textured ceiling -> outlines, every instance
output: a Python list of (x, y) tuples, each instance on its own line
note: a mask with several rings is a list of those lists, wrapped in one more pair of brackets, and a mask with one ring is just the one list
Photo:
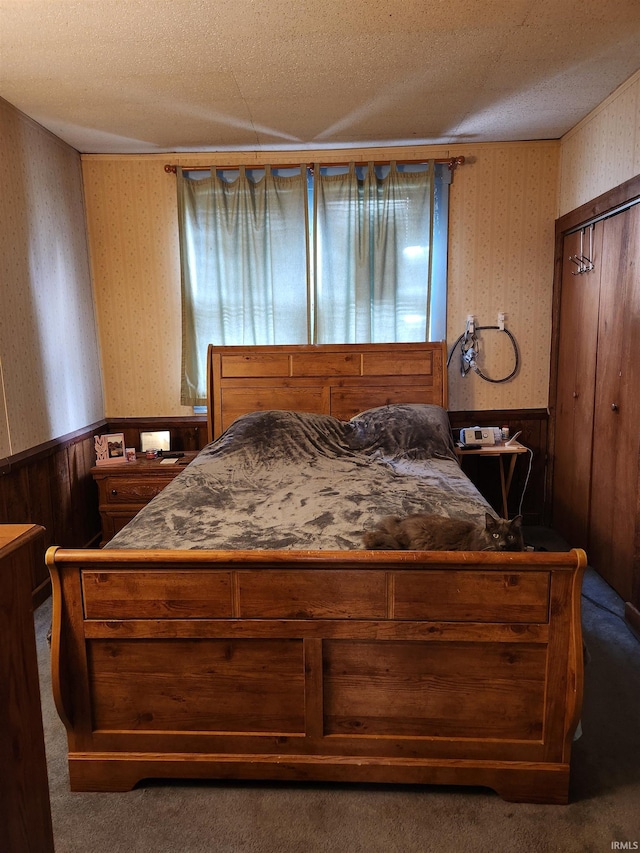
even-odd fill
[(399, 144), (473, 142), (559, 138), (640, 68), (640, 0), (321, 0), (0, 0), (0, 96), (79, 150), (88, 153), (128, 153), (244, 149), (292, 149)]

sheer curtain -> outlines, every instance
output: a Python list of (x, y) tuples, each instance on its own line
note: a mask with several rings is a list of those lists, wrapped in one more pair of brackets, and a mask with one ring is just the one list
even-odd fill
[(434, 161), (410, 164), (373, 164), (343, 167), (249, 168), (200, 172), (177, 168), (178, 216), (181, 250), (182, 307), (182, 404), (196, 406), (206, 404), (206, 354), (208, 344), (233, 345), (327, 343), (403, 342), (444, 339), (446, 332), (446, 302), (448, 191), (452, 172)]
[(296, 176), (276, 176), (268, 165), (262, 176), (255, 180), (242, 166), (232, 180), (213, 169), (207, 178), (177, 168), (178, 214), (181, 249), (182, 313), (182, 374), (181, 401), (184, 406), (206, 404), (206, 353), (209, 342), (221, 345), (281, 344), (308, 343), (308, 262), (308, 214), (306, 168), (302, 167)]
[(315, 172), (315, 235), (314, 278), (315, 282), (314, 341), (318, 343), (417, 341), (428, 339), (431, 331), (431, 248), (433, 241), (433, 225), (434, 163), (418, 172), (401, 171), (394, 162), (386, 170), (379, 170), (370, 162), (361, 176), (353, 163), (344, 174), (331, 174), (316, 165)]

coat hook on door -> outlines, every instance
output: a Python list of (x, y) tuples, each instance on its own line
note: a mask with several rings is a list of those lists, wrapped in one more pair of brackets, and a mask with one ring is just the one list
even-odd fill
[(572, 271), (572, 275), (579, 275), (583, 273), (588, 272), (594, 269), (593, 256), (593, 231), (595, 223), (589, 225), (589, 256), (584, 256), (584, 249), (583, 245), (585, 232), (585, 227), (580, 232), (580, 254), (569, 256), (569, 260), (578, 267), (577, 271)]

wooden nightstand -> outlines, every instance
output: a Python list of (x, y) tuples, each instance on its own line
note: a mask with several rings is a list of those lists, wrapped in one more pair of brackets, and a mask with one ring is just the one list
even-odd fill
[(197, 451), (185, 451), (184, 456), (171, 464), (162, 464), (162, 457), (147, 459), (143, 454), (139, 454), (135, 462), (128, 462), (92, 467), (91, 473), (98, 486), (99, 492), (99, 509), (101, 517), (102, 533), (101, 547), (107, 542), (120, 530), (154, 497), (183, 470), (197, 455)]
[[(509, 443), (500, 443), (495, 445), (472, 448), (456, 446), (455, 450), (460, 462), (466, 456), (472, 455), (497, 458), (499, 462), (499, 467), (502, 501), (502, 516), (508, 519), (508, 508), (507, 501), (513, 475), (516, 460), (518, 455), (529, 452), (529, 448), (516, 441)], [(509, 459), (509, 470), (505, 473), (504, 459), (508, 455)]]

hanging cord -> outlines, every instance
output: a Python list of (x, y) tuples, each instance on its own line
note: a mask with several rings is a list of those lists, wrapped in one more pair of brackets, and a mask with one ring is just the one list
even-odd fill
[[(447, 362), (448, 367), (454, 352), (458, 345), (461, 344), (461, 374), (464, 378), (472, 368), (483, 380), (497, 384), (507, 382), (515, 376), (519, 368), (520, 357), (518, 347), (514, 336), (508, 329), (495, 326), (476, 327), (472, 320), (468, 320), (465, 331), (455, 342), (450, 352)], [(509, 337), (513, 347), (515, 358), (515, 364), (513, 370), (505, 377), (498, 379), (494, 379), (487, 376), (481, 371), (477, 364), (478, 346), (476, 331), (484, 331), (487, 330), (495, 330), (503, 332)]]
[(525, 480), (523, 487), (518, 508), (518, 514), (522, 516), (522, 509), (525, 493), (527, 489), (532, 469), (533, 459), (533, 450), (527, 447), (527, 451), (529, 455), (529, 459), (528, 468)]

